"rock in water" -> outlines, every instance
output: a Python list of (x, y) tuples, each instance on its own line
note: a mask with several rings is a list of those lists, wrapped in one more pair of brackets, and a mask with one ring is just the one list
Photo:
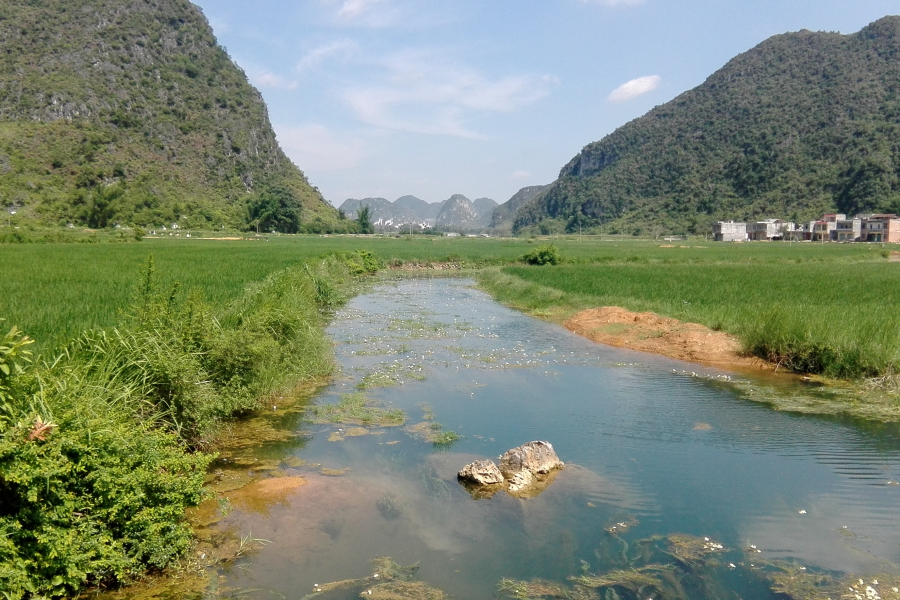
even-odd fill
[[(560, 461), (551, 444), (545, 441), (533, 441), (508, 451), (501, 457), (499, 469), (505, 478), (512, 479), (524, 471), (527, 471), (534, 475), (548, 473), (554, 469), (561, 467), (565, 464)], [(522, 475), (520, 479), (527, 479)]]
[(462, 480), (480, 485), (498, 484), (503, 483), (504, 478), (500, 470), (492, 460), (477, 460), (465, 466), (458, 474), (458, 478)]

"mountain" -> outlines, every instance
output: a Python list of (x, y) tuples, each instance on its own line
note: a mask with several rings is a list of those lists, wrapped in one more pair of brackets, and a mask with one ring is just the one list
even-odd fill
[(508, 200), (494, 209), (489, 227), (504, 233), (510, 233), (512, 229), (514, 217), (519, 208), (535, 198), (536, 196), (550, 187), (549, 185), (540, 185), (536, 186), (530, 186), (522, 188)]
[(491, 220), (494, 210), (499, 206), (497, 202), (490, 198), (482, 197), (473, 201), (473, 208), (478, 216), (478, 220), (481, 227), (486, 227), (490, 225)]
[(337, 214), (279, 148), (262, 98), (216, 40), (200, 8), (184, 0), (5, 0), (0, 15), (0, 197), (4, 204), (17, 206), (20, 217), (37, 222), (105, 227), (116, 223), (155, 226), (177, 221), (188, 227), (252, 226), (293, 228), (312, 221), (322, 225), (336, 221)]
[(447, 201), (432, 203), (428, 203), (414, 196), (407, 195), (399, 198), (392, 202), (382, 198), (346, 199), (340, 208), (349, 219), (355, 219), (361, 206), (369, 205), (372, 213), (372, 221), (379, 229), (384, 228), (400, 229), (407, 225), (412, 224), (420, 227), (433, 227), (442, 208)]
[(442, 230), (455, 230), (466, 231), (479, 227), (478, 214), (473, 203), (466, 196), (459, 194), (455, 194), (446, 200), (436, 220), (435, 227)]
[(829, 212), (900, 212), (900, 38), (900, 17), (888, 16), (853, 34), (799, 32), (775, 36), (733, 59), (698, 86), (589, 145), (563, 167), (557, 180), (542, 197), (521, 208), (514, 219), (516, 230), (538, 227), (548, 218), (571, 229), (605, 223), (605, 230), (637, 233), (651, 229), (703, 233), (718, 219), (744, 220), (769, 216), (803, 220)]
[(366, 206), (370, 207), (370, 217), (373, 224), (379, 221), (392, 220), (395, 216), (395, 211), (393, 203), (384, 198), (379, 197), (375, 198), (369, 198), (359, 199), (348, 199), (341, 205), (339, 210), (344, 211), (349, 219), (356, 219), (361, 207)]
[(398, 209), (406, 210), (416, 215), (420, 215), (424, 219), (435, 219), (440, 210), (441, 203), (436, 203), (430, 204), (414, 196), (406, 195), (399, 198), (394, 201), (394, 206)]

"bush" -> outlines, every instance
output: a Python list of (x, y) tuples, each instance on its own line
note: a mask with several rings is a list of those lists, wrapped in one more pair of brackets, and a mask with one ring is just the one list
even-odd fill
[(562, 259), (557, 249), (553, 244), (548, 245), (542, 245), (525, 254), (522, 259), (526, 264), (537, 265), (556, 265), (560, 263)]
[(214, 455), (205, 453), (224, 420), (258, 407), (265, 395), (293, 382), (327, 374), (332, 367), (331, 346), (323, 331), (324, 309), (341, 300), (340, 287), (352, 281), (351, 270), (368, 270), (380, 261), (372, 253), (353, 253), (342, 259), (335, 257), (286, 269), (250, 286), (218, 315), (196, 293), (184, 294), (177, 285), (165, 290), (157, 284), (152, 258), (139, 286), (133, 310), (120, 329), (87, 331), (67, 345), (56, 361), (31, 363), (26, 348), (31, 341), (15, 328), (0, 339), (0, 589), (6, 598), (69, 596), (87, 583), (101, 585), (128, 582), (149, 570), (165, 569), (191, 546), (191, 532), (183, 517), (184, 509), (200, 502), (205, 472)]

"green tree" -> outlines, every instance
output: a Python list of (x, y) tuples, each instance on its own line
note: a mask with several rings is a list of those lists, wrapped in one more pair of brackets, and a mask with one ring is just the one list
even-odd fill
[(274, 185), (259, 193), (256, 197), (249, 201), (247, 209), (248, 225), (258, 231), (276, 231), (284, 233), (298, 233), (301, 221), (301, 204), (290, 189), (282, 185)]
[(368, 234), (374, 233), (374, 227), (371, 221), (371, 206), (364, 206), (360, 208), (357, 217), (357, 223), (359, 227), (360, 233)]

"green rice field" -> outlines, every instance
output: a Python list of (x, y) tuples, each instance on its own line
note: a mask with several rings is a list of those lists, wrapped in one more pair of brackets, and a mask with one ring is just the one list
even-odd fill
[[(890, 246), (864, 244), (795, 244), (773, 243), (727, 244), (700, 241), (680, 242), (637, 241), (627, 238), (574, 237), (549, 240), (415, 237), (411, 238), (366, 237), (272, 236), (268, 240), (152, 239), (126, 244), (12, 244), (0, 246), (0, 275), (6, 283), (0, 291), (0, 315), (48, 347), (66, 341), (86, 328), (114, 326), (131, 301), (140, 270), (152, 254), (162, 281), (178, 281), (186, 288), (200, 290), (207, 302), (218, 306), (239, 294), (245, 285), (293, 264), (331, 252), (361, 249), (372, 250), (388, 263), (454, 262), (470, 268), (502, 266), (502, 276), (482, 278), (484, 286), (501, 301), (533, 312), (560, 305), (571, 309), (614, 304), (634, 310), (648, 310), (739, 334), (749, 351), (783, 363), (785, 367), (846, 377), (880, 374), (900, 363), (900, 263), (888, 261)], [(555, 244), (564, 259), (562, 266), (529, 267), (517, 263), (525, 253), (546, 242)]]

